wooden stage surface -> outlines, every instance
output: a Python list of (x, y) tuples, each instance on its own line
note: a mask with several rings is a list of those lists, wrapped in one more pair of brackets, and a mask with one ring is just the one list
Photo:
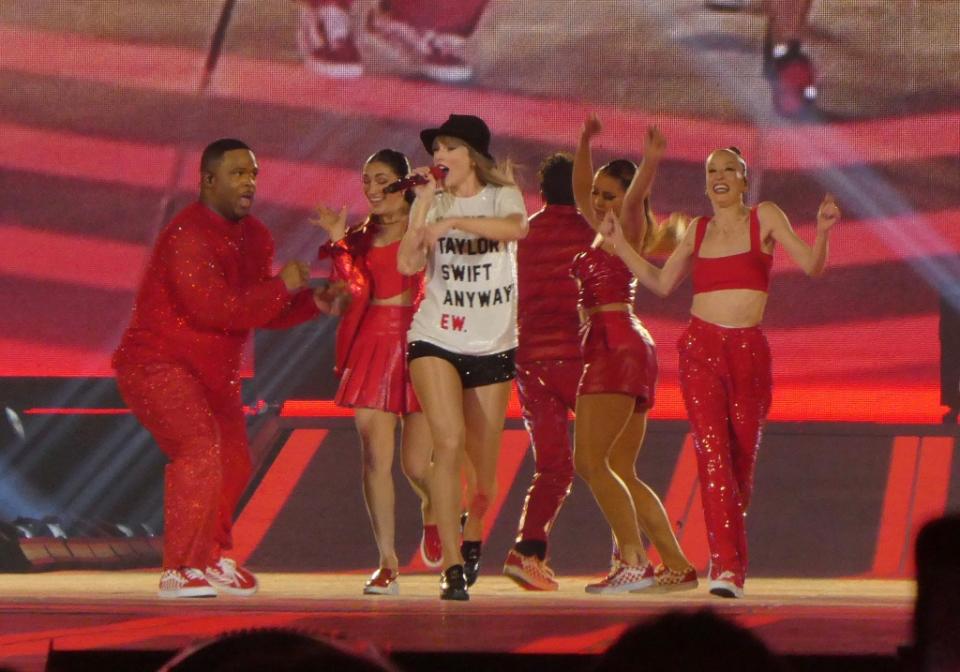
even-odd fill
[(908, 643), (915, 588), (913, 581), (862, 579), (750, 579), (747, 584), (747, 598), (728, 601), (709, 595), (705, 586), (684, 593), (612, 596), (591, 596), (582, 591), (590, 577), (560, 577), (561, 589), (555, 593), (526, 593), (501, 576), (483, 574), (466, 604), (438, 600), (438, 577), (428, 574), (402, 576), (400, 597), (370, 597), (360, 595), (364, 574), (261, 574), (261, 593), (251, 598), (222, 597), (196, 600), (159, 600), (155, 595), (158, 572), (137, 570), (108, 572), (71, 571), (0, 576), (0, 662), (21, 671), (42, 670), (49, 650), (61, 651), (103, 649), (172, 650), (225, 631), (257, 627), (294, 627), (360, 647), (370, 644), (385, 652), (465, 652), (560, 654), (595, 654), (604, 650), (630, 623), (673, 609), (694, 610), (709, 606), (756, 632), (774, 651), (787, 655), (895, 655), (897, 647)]

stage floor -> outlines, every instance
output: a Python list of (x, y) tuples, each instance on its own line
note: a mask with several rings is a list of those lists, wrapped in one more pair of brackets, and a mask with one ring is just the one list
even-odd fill
[(875, 580), (749, 579), (746, 598), (735, 601), (710, 596), (704, 585), (694, 591), (664, 595), (591, 596), (582, 591), (589, 577), (562, 577), (558, 593), (525, 593), (502, 576), (482, 576), (466, 604), (438, 600), (438, 579), (434, 574), (402, 575), (400, 597), (370, 597), (360, 595), (364, 574), (261, 574), (261, 593), (251, 598), (222, 597), (198, 600), (159, 600), (155, 595), (158, 574), (154, 571), (66, 572), (0, 576), (0, 661), (21, 671), (42, 670), (49, 650), (133, 649), (171, 650), (224, 631), (269, 626), (295, 627), (361, 647), (369, 643), (386, 652), (485, 652), (595, 654), (604, 650), (630, 623), (676, 608), (694, 610), (709, 606), (751, 629), (779, 653), (789, 655), (895, 655), (898, 646), (908, 643), (915, 588), (912, 581)]

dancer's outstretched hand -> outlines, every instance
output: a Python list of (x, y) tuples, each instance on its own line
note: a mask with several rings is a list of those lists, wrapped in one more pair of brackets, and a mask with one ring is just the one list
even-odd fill
[(623, 234), (622, 228), (618, 218), (613, 212), (608, 210), (600, 224), (598, 231), (604, 239), (606, 241), (612, 244), (615, 250), (618, 254), (628, 246)]
[(323, 204), (321, 204), (315, 207), (313, 216), (309, 220), (310, 224), (324, 230), (328, 235), (331, 242), (336, 242), (344, 238), (346, 232), (347, 216), (347, 206), (343, 206), (338, 212)]
[(583, 137), (590, 138), (602, 132), (603, 128), (602, 124), (598, 117), (595, 113), (591, 113), (586, 118), (582, 127), (581, 134)]

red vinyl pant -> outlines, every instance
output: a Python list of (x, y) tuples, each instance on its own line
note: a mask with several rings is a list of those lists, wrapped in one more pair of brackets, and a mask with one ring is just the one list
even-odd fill
[(517, 365), (517, 384), (524, 422), (531, 439), (535, 462), (535, 473), (524, 502), (517, 541), (530, 540), (547, 541), (549, 532), (570, 489), (574, 478), (574, 467), (568, 427), (568, 413), (575, 405), (577, 387), (583, 366), (582, 360), (576, 359), (535, 361)]
[(150, 433), (170, 461), (165, 470), (163, 568), (194, 567), (202, 570), (216, 561), (223, 551), (232, 547), (233, 514), (251, 475), (251, 464), (239, 386), (229, 383), (219, 390), (210, 390), (187, 368), (173, 362), (121, 366), (117, 371), (117, 383), (126, 404)]
[(725, 328), (693, 318), (678, 342), (680, 357), (680, 380), (686, 408), (694, 436), (703, 506), (711, 560), (711, 579), (732, 571), (735, 582), (742, 586), (746, 574), (748, 561), (745, 519), (753, 488), (753, 478), (763, 423), (770, 406), (772, 383), (769, 345), (760, 328)]
[[(466, 37), (473, 33), (489, 0), (386, 0), (380, 4), (396, 19), (423, 31), (433, 31), (439, 33), (451, 33)], [(316, 6), (327, 4), (335, 4), (345, 9), (349, 10), (355, 0), (309, 0), (309, 4)]]

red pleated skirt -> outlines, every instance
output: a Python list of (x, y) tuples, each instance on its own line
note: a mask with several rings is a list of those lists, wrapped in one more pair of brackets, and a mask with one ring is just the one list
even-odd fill
[(636, 410), (641, 411), (653, 408), (656, 382), (658, 372), (655, 343), (639, 319), (632, 313), (624, 311), (601, 311), (591, 315), (583, 330), (581, 344), (584, 366), (577, 394), (618, 393), (636, 397)]
[(368, 305), (350, 349), (334, 402), (339, 406), (370, 408), (401, 414), (417, 412), (421, 410), (410, 381), (406, 360), (406, 336), (414, 311), (413, 306), (394, 306)]

